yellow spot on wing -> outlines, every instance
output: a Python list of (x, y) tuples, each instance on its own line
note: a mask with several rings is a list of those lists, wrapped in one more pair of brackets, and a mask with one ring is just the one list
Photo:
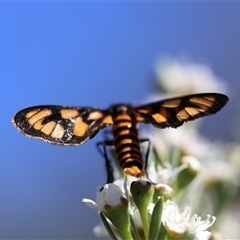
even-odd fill
[(213, 102), (203, 98), (197, 97), (193, 97), (192, 99), (191, 97), (189, 101), (196, 104), (200, 104), (205, 106), (210, 107), (214, 104)]
[(136, 116), (136, 121), (141, 122), (145, 120), (145, 118), (138, 114), (136, 114), (135, 118)]
[(179, 121), (185, 120), (189, 118), (189, 114), (184, 110), (186, 109), (183, 109), (176, 114), (178, 115), (176, 115)]
[(157, 123), (166, 122), (167, 120), (162, 114), (156, 113), (154, 114), (152, 114), (152, 116)]
[(204, 98), (209, 100), (213, 102), (214, 102), (216, 98), (213, 96), (204, 96)]
[(52, 113), (53, 112), (49, 109), (46, 109), (42, 110), (37, 113), (28, 119), (28, 123), (31, 125), (33, 125), (38, 121), (46, 117), (47, 116), (51, 115)]
[(151, 112), (152, 108), (150, 107), (147, 108), (147, 107), (143, 108), (138, 109), (138, 112), (145, 114), (149, 114), (147, 113)]
[(42, 119), (38, 121), (33, 125), (34, 129), (38, 130), (42, 129), (42, 128), (44, 125), (43, 126), (42, 121), (45, 119)]
[(80, 137), (83, 136), (88, 128), (89, 125), (87, 123), (83, 122), (82, 117), (81, 118), (80, 116), (76, 118), (73, 131), (73, 134)]
[(64, 133), (64, 129), (62, 125), (58, 124), (57, 124), (54, 129), (51, 135), (51, 137), (55, 138), (59, 138), (60, 139), (63, 137)]
[(175, 99), (177, 100), (172, 100), (164, 102), (162, 105), (162, 107), (171, 108), (175, 108), (179, 106), (181, 101), (180, 99)]
[(56, 122), (54, 121), (50, 121), (52, 122), (49, 122), (46, 124), (44, 126), (41, 130), (42, 132), (48, 135), (51, 134), (51, 133), (56, 125)]
[(92, 111), (94, 112), (90, 112), (88, 118), (90, 120), (97, 120), (101, 118), (102, 118), (103, 114), (101, 111)]
[(61, 117), (65, 119), (68, 119), (73, 118), (79, 115), (79, 114), (78, 110), (74, 109), (61, 109), (60, 114), (61, 112)]
[(26, 118), (29, 118), (38, 112), (38, 110), (34, 110), (30, 112), (29, 111), (26, 115)]
[(109, 115), (105, 117), (102, 122), (103, 124), (112, 125), (113, 123), (112, 117)]
[(200, 112), (206, 112), (209, 108), (205, 106), (201, 105), (203, 106), (198, 106), (197, 110)]
[(194, 116), (198, 114), (199, 114), (199, 113), (198, 109), (190, 107), (186, 107), (185, 109), (189, 115)]

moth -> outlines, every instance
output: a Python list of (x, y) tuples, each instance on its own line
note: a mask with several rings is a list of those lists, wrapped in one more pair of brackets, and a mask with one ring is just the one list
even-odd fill
[(113, 140), (114, 145), (119, 164), (126, 174), (138, 177), (145, 175), (144, 162), (140, 149), (139, 138), (138, 136), (137, 123), (151, 124), (157, 128), (168, 128), (166, 127), (176, 128), (180, 126), (185, 122), (213, 114), (217, 112), (224, 107), (228, 100), (228, 96), (218, 93), (201, 93), (190, 95), (166, 99), (136, 107), (130, 104), (115, 104), (106, 109), (101, 109), (90, 107), (73, 107), (53, 105), (44, 105), (29, 107), (19, 111), (15, 115), (12, 119), (12, 123), (19, 131), (28, 136), (41, 139), (52, 144), (77, 146), (82, 144), (96, 135), (99, 130), (108, 126), (112, 126)]

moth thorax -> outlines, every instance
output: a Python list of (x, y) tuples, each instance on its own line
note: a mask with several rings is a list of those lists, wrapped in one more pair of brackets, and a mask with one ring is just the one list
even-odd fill
[(123, 104), (124, 105), (118, 104), (120, 105), (115, 106), (115, 111), (119, 114), (124, 114), (128, 112), (128, 106), (127, 106)]

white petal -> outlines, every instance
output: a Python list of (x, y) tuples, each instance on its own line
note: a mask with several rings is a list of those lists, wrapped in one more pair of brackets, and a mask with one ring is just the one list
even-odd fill
[(101, 205), (100, 207), (97, 203), (90, 199), (85, 198), (83, 199), (82, 200), (83, 204), (84, 203), (89, 207), (97, 210), (102, 211)]
[(201, 169), (201, 165), (197, 158), (193, 156), (189, 155), (186, 155), (181, 159), (182, 163), (183, 163), (187, 165), (192, 169), (197, 172), (199, 172)]
[(191, 214), (191, 208), (187, 206), (181, 214), (176, 203), (168, 200), (164, 205), (162, 220), (162, 221), (164, 225), (167, 229), (168, 231), (173, 232), (180, 234), (182, 234), (187, 231), (194, 235), (196, 239), (201, 240), (207, 240), (210, 238), (211, 234), (210, 232), (206, 231), (210, 226), (212, 226), (216, 219), (215, 217), (212, 217), (212, 220), (210, 221), (211, 216), (209, 215), (208, 214), (207, 219), (202, 221), (201, 218), (194, 214), (192, 218), (190, 218)]
[(121, 199), (123, 196), (123, 194), (121, 188), (114, 184), (106, 184), (97, 192), (96, 201), (103, 209), (106, 206), (104, 205), (115, 206), (121, 203)]
[(211, 236), (211, 233), (208, 231), (198, 231), (200, 232), (196, 232), (195, 235), (196, 239), (201, 240), (209, 240)]

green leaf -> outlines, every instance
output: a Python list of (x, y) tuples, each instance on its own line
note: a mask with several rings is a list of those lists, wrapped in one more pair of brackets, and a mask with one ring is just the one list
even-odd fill
[(158, 235), (160, 231), (161, 225), (161, 220), (163, 208), (163, 202), (162, 198), (159, 198), (155, 204), (152, 214), (150, 225), (149, 234), (149, 239), (154, 240), (158, 238)]
[(138, 208), (142, 223), (144, 231), (145, 239), (149, 239), (148, 234), (149, 236), (149, 219), (147, 207), (148, 207), (152, 200), (153, 195), (154, 193), (154, 189), (151, 183), (147, 181), (139, 181), (141, 180), (132, 182), (130, 189), (134, 202)]
[(156, 239), (161, 240), (165, 240), (167, 236), (167, 232), (165, 227), (164, 227), (162, 223), (161, 222), (160, 230), (158, 236), (158, 238)]
[(108, 233), (111, 238), (111, 239), (115, 240), (119, 240), (118, 239), (112, 229), (103, 213), (100, 212), (100, 217), (102, 221), (102, 222), (104, 225)]

